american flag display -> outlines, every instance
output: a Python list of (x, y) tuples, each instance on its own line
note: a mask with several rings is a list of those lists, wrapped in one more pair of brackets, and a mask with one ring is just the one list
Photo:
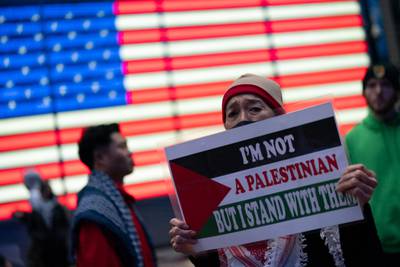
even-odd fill
[(0, 219), (10, 218), (14, 210), (27, 210), (29, 193), (23, 184), (24, 170), (34, 168), (48, 181), (62, 202), (72, 209), (76, 204), (76, 193), (86, 184), (88, 171), (78, 159), (76, 143), (83, 127), (104, 123), (118, 122), (132, 152), (136, 167), (134, 173), (125, 178), (126, 189), (139, 199), (166, 195), (164, 180), (169, 175), (164, 169), (162, 146), (175, 140), (185, 140), (223, 130), (220, 109), (222, 94), (230, 83), (241, 74), (252, 73), (272, 77), (282, 85), (284, 101), (288, 110), (301, 107), (301, 101), (329, 97), (333, 98), (341, 134), (345, 133), (366, 115), (366, 108), (361, 93), (361, 79), (369, 61), (358, 1), (348, 0), (198, 0), (193, 1), (171, 0), (135, 0), (135, 1), (60, 3), (0, 7)]

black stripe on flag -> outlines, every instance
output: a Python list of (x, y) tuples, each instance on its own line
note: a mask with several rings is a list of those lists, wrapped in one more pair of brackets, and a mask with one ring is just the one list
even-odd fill
[[(256, 137), (232, 144), (227, 145), (172, 160), (171, 162), (175, 163), (207, 177), (217, 177), (231, 173), (268, 164), (303, 155), (339, 146), (341, 145), (340, 137), (336, 125), (334, 117), (328, 118), (276, 132)], [(266, 149), (262, 142), (266, 141), (269, 142), (292, 134), (294, 139), (292, 143), (295, 152), (288, 152), (288, 148), (283, 155), (278, 154), (269, 158), (264, 155), (264, 160), (252, 162), (250, 159), (247, 164), (243, 164), (243, 159), (240, 151), (240, 147), (258, 144), (259, 142), (261, 151), (265, 153)]]

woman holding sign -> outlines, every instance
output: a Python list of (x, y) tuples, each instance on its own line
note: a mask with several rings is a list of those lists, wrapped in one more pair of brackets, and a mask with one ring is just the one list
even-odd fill
[[(349, 165), (342, 175), (336, 187), (337, 192), (345, 193), (357, 198), (363, 208), (365, 220), (349, 225), (343, 225), (327, 227), (314, 232), (289, 235), (254, 243), (220, 249), (196, 255), (193, 251), (191, 246), (196, 243), (196, 233), (184, 221), (174, 218), (170, 221), (171, 227), (170, 233), (172, 247), (177, 251), (188, 255), (195, 266), (231, 266), (244, 267), (273, 266), (316, 266), (320, 267), (333, 266), (382, 266), (380, 261), (381, 253), (381, 246), (378, 238), (368, 202), (377, 184), (374, 174), (362, 165)], [(222, 110), (224, 125), (227, 130), (254, 122), (267, 119), (284, 113), (281, 90), (279, 85), (273, 81), (256, 75), (247, 74), (238, 78), (228, 89), (224, 95), (222, 102)], [(290, 150), (291, 140), (289, 136), (286, 141)], [(245, 150), (243, 156), (245, 161)]]

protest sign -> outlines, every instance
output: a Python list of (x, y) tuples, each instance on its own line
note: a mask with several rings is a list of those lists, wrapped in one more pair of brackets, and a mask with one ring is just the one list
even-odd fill
[(327, 103), (300, 111), (279, 116), (209, 136), (166, 148), (166, 153), (176, 192), (181, 216), (191, 228), (198, 232), (198, 243), (194, 249), (200, 251), (247, 243), (363, 219), (363, 215), (356, 199), (350, 196), (338, 193), (335, 189), (337, 181), (348, 164), (337, 128), (331, 103)]

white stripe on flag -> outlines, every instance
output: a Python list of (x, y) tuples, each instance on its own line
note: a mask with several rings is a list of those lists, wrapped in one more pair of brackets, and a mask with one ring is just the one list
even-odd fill
[(263, 21), (264, 19), (263, 13), (261, 7), (253, 7), (249, 8), (238, 8), (226, 9), (208, 10), (198, 11), (176, 12), (172, 12), (162, 13), (163, 21), (165, 27), (192, 26), (197, 25), (207, 25), (220, 24), (235, 23), (250, 22)]
[[(149, 150), (155, 150), (187, 138), (194, 139), (193, 132), (198, 132), (200, 137), (207, 133), (211, 134), (214, 130), (221, 129), (220, 126), (217, 127), (213, 126), (203, 131), (203, 127), (191, 129), (186, 129), (179, 132), (171, 131), (154, 134), (150, 134), (137, 136), (127, 137), (128, 145), (132, 153)], [(57, 150), (57, 146), (48, 146), (39, 148), (27, 149), (8, 152), (4, 152), (0, 154), (0, 169), (14, 168), (29, 165), (42, 164), (56, 162), (58, 158)], [(187, 115), (211, 112), (216, 112), (220, 111), (221, 100), (221, 96), (215, 97), (207, 97), (177, 101), (177, 109), (180, 115)], [(359, 122), (366, 114), (366, 108), (357, 108), (338, 111), (338, 123), (352, 123)], [(66, 144), (61, 147), (62, 156), (65, 161), (78, 159), (77, 144)], [(332, 84), (333, 93), (340, 88)], [(310, 86), (309, 91), (310, 95), (313, 90)], [(321, 97), (329, 97), (329, 95), (319, 95)], [(317, 93), (314, 97), (319, 98)], [(357, 90), (360, 90), (359, 85)], [(184, 138), (185, 135), (189, 136)]]
[[(232, 80), (238, 77), (240, 74), (250, 72), (266, 75), (272, 75), (271, 65), (268, 63), (252, 63), (250, 64), (241, 64), (218, 67), (212, 67), (181, 70), (177, 70), (171, 73), (172, 79), (172, 84), (176, 86), (179, 85), (184, 85), (217, 81), (221, 81)], [(140, 89), (150, 89), (156, 87), (166, 87), (165, 83), (161, 82), (157, 84), (153, 81), (153, 77), (158, 77), (166, 72), (155, 72), (155, 73), (143, 75), (141, 74), (134, 74), (125, 76), (124, 85), (132, 91)]]
[(304, 4), (279, 6), (268, 6), (264, 9), (263, 7), (235, 8), (192, 11), (168, 12), (144, 14), (124, 15), (117, 16), (115, 25), (118, 31), (158, 28), (161, 24), (164, 27), (171, 27), (194, 26), (207, 25), (228, 24), (248, 22), (262, 22), (266, 20), (273, 20), (296, 19), (300, 20), (310, 18), (346, 15), (359, 14), (360, 8), (356, 2), (338, 2), (334, 3)]
[(367, 113), (367, 109), (368, 108), (365, 107), (361, 108), (355, 108), (351, 109), (341, 110), (335, 112), (336, 119), (338, 124), (346, 124), (357, 123), (359, 122), (366, 117)]
[(179, 56), (196, 55), (208, 53), (231, 52), (236, 51), (240, 51), (260, 49), (267, 49), (270, 44), (266, 35), (262, 34), (252, 35), (236, 37), (217, 38), (209, 39), (192, 40), (182, 41), (168, 42), (167, 49), (169, 55), (174, 56)]
[(166, 48), (164, 47), (166, 46), (161, 43), (157, 42), (157, 43), (135, 44), (127, 45), (123, 45), (120, 47), (119, 54), (121, 59), (126, 61), (129, 60), (134, 60), (150, 58), (161, 58), (163, 57), (165, 53), (164, 53)]
[(162, 58), (165, 53), (172, 57), (228, 52), (262, 49), (268, 49), (271, 44), (276, 48), (324, 44), (340, 42), (355, 41), (365, 40), (365, 35), (363, 30), (358, 27), (350, 27), (346, 28), (321, 30), (314, 30), (284, 33), (276, 33), (271, 35), (261, 34), (236, 37), (226, 37), (194, 40), (175, 41), (166, 43), (165, 46), (160, 43), (140, 44), (125, 45), (121, 46), (120, 53), (121, 58), (125, 61), (132, 60), (158, 58)]
[[(252, 73), (260, 75), (269, 76), (273, 75), (273, 68), (270, 62), (264, 63), (236, 64), (235, 65), (179, 70), (172, 72), (172, 84), (176, 86), (183, 85), (222, 81), (234, 80), (239, 76), (245, 73)], [(369, 62), (369, 57), (363, 53), (362, 54), (342, 55), (337, 56), (315, 57), (302, 59), (288, 60), (281, 60), (277, 62), (278, 71), (281, 75), (301, 73), (308, 73), (316, 71), (329, 70), (336, 70), (344, 68), (361, 67), (367, 66)], [(155, 73), (143, 75), (127, 75), (124, 82), (126, 87), (132, 90), (166, 86), (162, 83), (156, 84), (152, 81), (152, 77), (157, 77), (166, 72), (155, 72)], [(136, 87), (139, 83), (142, 87)]]
[(120, 31), (127, 30), (134, 30), (143, 29), (158, 28), (160, 25), (160, 18), (158, 14), (156, 13), (149, 13), (147, 14), (125, 15), (118, 15), (115, 20), (115, 25), (116, 29)]
[[(142, 151), (159, 149), (162, 146), (159, 146), (160, 143), (175, 139), (177, 133), (174, 131), (165, 132), (156, 134), (141, 135), (141, 136), (126, 137), (130, 151), (133, 153)], [(78, 153), (78, 148), (77, 144), (62, 145), (62, 155), (65, 160), (74, 160), (79, 158)]]
[(0, 169), (13, 168), (13, 167), (26, 166), (37, 164), (41, 164), (58, 161), (59, 158), (57, 148), (56, 146), (50, 146), (46, 147), (37, 148), (21, 150), (0, 153)]
[(333, 70), (346, 69), (344, 68), (363, 67), (368, 66), (369, 62), (369, 57), (364, 53), (359, 54), (343, 55), (335, 56), (315, 57), (309, 58), (289, 60), (281, 60), (276, 63), (278, 71), (281, 75), (285, 75), (303, 73), (311, 73), (316, 71)]
[(49, 115), (44, 115), (28, 116), (24, 117), (7, 119), (0, 119), (0, 136), (24, 133), (29, 132), (34, 132), (50, 130), (54, 130), (54, 119), (53, 115)]
[(364, 32), (361, 28), (357, 27), (350, 27), (346, 28), (323, 30), (315, 30), (303, 31), (287, 33), (280, 33), (271, 35), (272, 41), (273, 46), (277, 48), (284, 47), (291, 47), (307, 45), (314, 45), (341, 42), (354, 41), (365, 40), (365, 36)]
[(125, 88), (129, 89), (131, 88), (140, 89), (151, 88), (168, 87), (168, 73), (164, 71), (159, 72), (143, 73), (139, 74), (127, 75), (124, 77), (124, 81), (123, 81)]
[(350, 82), (336, 83), (324, 84), (313, 86), (292, 87), (289, 89), (283, 89), (283, 97), (284, 103), (286, 103), (305, 100), (306, 101), (311, 99), (320, 98), (331, 98), (343, 96), (361, 95), (362, 90), (360, 81), (352, 81)]
[(172, 104), (168, 102), (162, 102), (157, 104), (157, 108), (155, 108), (153, 103), (136, 105), (128, 105), (86, 110), (73, 111), (69, 112), (59, 113), (58, 120), (60, 128), (89, 126), (98, 124), (119, 122), (150, 119), (171, 116), (173, 112), (172, 109)]
[(221, 110), (221, 106), (222, 96), (215, 96), (217, 97), (211, 96), (213, 97), (204, 97), (200, 98), (183, 100), (177, 101), (177, 109), (179, 113), (179, 114), (184, 115), (194, 114), (206, 112), (217, 112)]
[(200, 127), (186, 130), (179, 135), (179, 142), (178, 141), (175, 143), (179, 143), (195, 139), (210, 135), (224, 131), (224, 128), (222, 124), (222, 116), (221, 118), (221, 125), (218, 126)]
[[(125, 185), (135, 184), (145, 182), (155, 181), (162, 180), (170, 175), (164, 171), (165, 169), (162, 165), (158, 164), (156, 165), (152, 165), (141, 167), (136, 167), (133, 173), (125, 177), (124, 182)], [(64, 194), (64, 189), (66, 189), (68, 193), (76, 193), (82, 189), (86, 185), (87, 181), (87, 175), (77, 175), (73, 176), (69, 176), (64, 179), (65, 184), (61, 178), (57, 178), (49, 180), (50, 185), (53, 191), (56, 195), (60, 195)], [(20, 183), (20, 184), (9, 185), (0, 187), (0, 203), (4, 203), (8, 202), (24, 200), (29, 198), (29, 192), (26, 188), (24, 184)]]
[(329, 3), (309, 4), (286, 5), (284, 6), (271, 6), (267, 8), (268, 16), (269, 20), (297, 19), (301, 19), (310, 18), (330, 16), (344, 15), (359, 14), (360, 10), (359, 4), (354, 1), (350, 2), (348, 0), (344, 2)]
[[(46, 147), (19, 150), (8, 152), (4, 152), (0, 154), (0, 169), (14, 168), (21, 167), (28, 165), (44, 164), (58, 161), (57, 146), (48, 146)], [(192, 129), (185, 129), (178, 132), (176, 131), (169, 131), (136, 136), (126, 136), (129, 148), (132, 153), (151, 150), (156, 150), (168, 145), (175, 143), (187, 133), (185, 132), (191, 133)], [(64, 161), (75, 160), (79, 159), (78, 152), (78, 147), (76, 143), (66, 144), (61, 146), (61, 153)], [(195, 131), (204, 132), (204, 133), (209, 132), (206, 127), (202, 127)], [(189, 106), (192, 103), (188, 103)]]

